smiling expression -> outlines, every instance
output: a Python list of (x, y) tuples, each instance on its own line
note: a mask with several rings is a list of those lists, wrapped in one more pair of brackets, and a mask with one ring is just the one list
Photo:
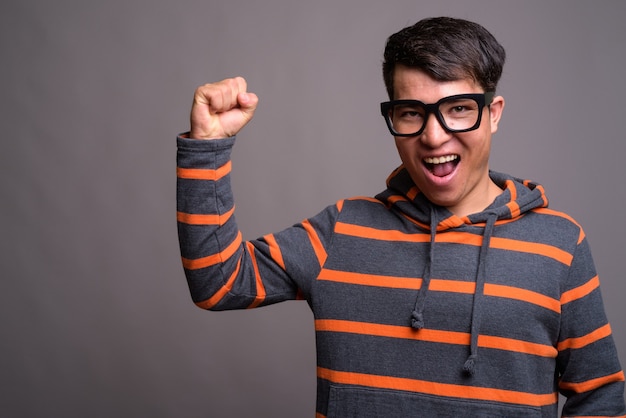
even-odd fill
[[(429, 116), (424, 131), (419, 135), (411, 137), (396, 137), (395, 142), (402, 162), (420, 191), (433, 203), (447, 208), (457, 216), (464, 216), (484, 210), (502, 191), (489, 177), (489, 158), (492, 134), (496, 132), (504, 105), (504, 98), (496, 95), (488, 109), (484, 109), (480, 125), (476, 130), (460, 133), (448, 133), (433, 115)], [(413, 99), (428, 103), (435, 103), (441, 98), (458, 94), (473, 93), (484, 93), (483, 89), (472, 80), (438, 81), (418, 69), (397, 65), (394, 75), (394, 100)]]

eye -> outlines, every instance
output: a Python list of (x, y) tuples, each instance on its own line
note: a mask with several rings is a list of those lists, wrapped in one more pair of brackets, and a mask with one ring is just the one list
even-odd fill
[(458, 105), (451, 108), (451, 112), (456, 113), (461, 113), (468, 110), (466, 106), (462, 105)]
[(394, 108), (393, 115), (394, 119), (400, 119), (409, 120), (422, 119), (423, 115), (423, 110), (418, 108), (407, 106), (398, 106)]
[(419, 116), (419, 112), (415, 111), (408, 110), (406, 111), (401, 112), (400, 117), (408, 117), (413, 118)]
[(478, 104), (472, 100), (463, 99), (442, 103), (440, 106), (440, 110), (443, 115), (447, 115), (449, 117), (455, 117), (455, 118), (468, 116), (473, 116), (478, 110)]

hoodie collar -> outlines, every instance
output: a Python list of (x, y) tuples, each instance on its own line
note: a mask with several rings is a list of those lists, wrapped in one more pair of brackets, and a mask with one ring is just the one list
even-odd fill
[(484, 211), (463, 217), (458, 217), (445, 208), (431, 203), (419, 190), (412, 180), (404, 166), (400, 166), (387, 178), (387, 189), (376, 197), (389, 206), (393, 206), (409, 219), (426, 229), (430, 229), (432, 224), (432, 215), (436, 216), (436, 231), (441, 231), (457, 227), (466, 224), (482, 224), (495, 215), (497, 220), (503, 220), (514, 219), (535, 208), (548, 206), (548, 201), (542, 186), (529, 180), (524, 180), (494, 171), (489, 172), (490, 178), (504, 191)]

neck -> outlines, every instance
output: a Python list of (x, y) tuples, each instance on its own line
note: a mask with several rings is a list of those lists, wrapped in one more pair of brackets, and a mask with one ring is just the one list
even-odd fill
[(489, 178), (489, 180), (482, 190), (476, 190), (473, 192), (482, 197), (479, 199), (474, 199), (467, 203), (458, 205), (453, 207), (446, 208), (455, 215), (459, 217), (464, 217), (474, 213), (482, 212), (484, 210), (504, 191)]

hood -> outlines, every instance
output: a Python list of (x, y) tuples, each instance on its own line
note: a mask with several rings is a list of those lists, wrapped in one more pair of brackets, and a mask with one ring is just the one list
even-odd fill
[(493, 171), (489, 172), (490, 178), (504, 191), (484, 211), (461, 218), (453, 214), (443, 207), (432, 204), (419, 190), (404, 167), (400, 166), (387, 178), (387, 189), (375, 197), (388, 206), (393, 206), (408, 218), (419, 225), (429, 229), (433, 222), (432, 216), (435, 215), (436, 226), (437, 232), (467, 224), (478, 224), (483, 223), (495, 216), (496, 220), (514, 219), (533, 209), (548, 206), (548, 201), (542, 186), (536, 183)]
[(411, 326), (418, 330), (424, 328), (425, 320), (424, 308), (431, 276), (431, 266), (437, 254), (436, 233), (465, 225), (483, 226), (483, 238), (475, 278), (476, 285), (473, 297), (470, 337), (470, 353), (467, 360), (463, 366), (463, 370), (470, 375), (474, 374), (478, 359), (478, 337), (480, 329), (480, 306), (484, 293), (484, 285), (488, 272), (488, 256), (491, 238), (497, 221), (516, 219), (532, 209), (549, 206), (543, 187), (538, 184), (493, 171), (489, 172), (490, 177), (503, 191), (490, 206), (481, 212), (462, 217), (452, 214), (448, 209), (431, 203), (417, 188), (404, 167), (400, 166), (387, 178), (387, 189), (375, 197), (390, 207), (397, 210), (404, 216), (422, 228), (429, 231), (431, 236), (429, 253), (422, 276), (422, 285), (418, 291), (414, 308), (411, 314)]

